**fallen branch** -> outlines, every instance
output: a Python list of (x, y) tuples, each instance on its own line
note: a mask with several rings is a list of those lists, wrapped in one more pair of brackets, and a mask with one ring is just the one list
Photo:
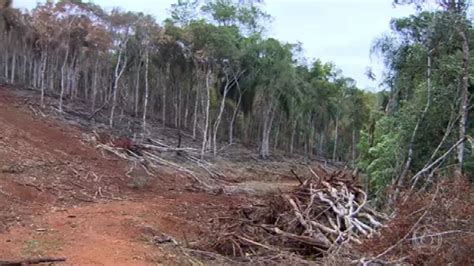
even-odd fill
[(303, 185), (304, 183), (301, 178), (297, 175), (295, 171), (292, 169), (291, 172), (295, 178), (299, 181), (300, 185)]
[(422, 174), (426, 173), (427, 172), (432, 168), (442, 161), (448, 156), (449, 156), (454, 149), (455, 149), (462, 143), (467, 139), (464, 137), (456, 142), (452, 147), (436, 160), (432, 163), (429, 165), (425, 167), (412, 177), (413, 183), (411, 190), (413, 190)]
[(34, 264), (50, 263), (65, 262), (67, 258), (61, 258), (45, 257), (42, 257), (38, 258), (32, 258), (15, 261), (0, 261), (0, 266), (20, 266)]

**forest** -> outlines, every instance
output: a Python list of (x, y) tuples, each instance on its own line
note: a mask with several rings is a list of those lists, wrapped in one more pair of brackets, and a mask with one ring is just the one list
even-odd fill
[(298, 46), (262, 36), (263, 26), (270, 17), (254, 2), (236, 4), (229, 1), (202, 3), (191, 1), (180, 1), (172, 7), (170, 18), (160, 25), (150, 15), (114, 10), (107, 12), (96, 5), (79, 1), (61, 1), (37, 6), (29, 15), (13, 11), (7, 14), (9, 31), (4, 31), (2, 46), (2, 72), (10, 82), (23, 82), (44, 92), (59, 95), (58, 109), (63, 109), (63, 99), (80, 99), (88, 103), (92, 114), (106, 108), (109, 113), (109, 126), (113, 127), (123, 113), (141, 119), (141, 125), (135, 125), (129, 129), (131, 134), (147, 134), (147, 121), (157, 121), (165, 125), (181, 129), (202, 142), (202, 153), (214, 153), (220, 149), (218, 139), (231, 144), (237, 139), (249, 146), (258, 146), (261, 158), (267, 158), (273, 149), (284, 150), (290, 154), (298, 152), (308, 155), (318, 155), (338, 160), (354, 160), (359, 133), (367, 121), (372, 96), (356, 88), (353, 80), (344, 76), (333, 64), (317, 61), (306, 65), (301, 58)]
[[(384, 76), (378, 77), (368, 69), (366, 75), (373, 80), (381, 80), (379, 93), (358, 88), (355, 80), (346, 76), (334, 63), (306, 57), (301, 43), (287, 43), (268, 36), (267, 29), (272, 20), (271, 14), (266, 13), (264, 0), (179, 0), (169, 8), (169, 18), (160, 22), (152, 15), (116, 9), (104, 9), (97, 3), (78, 0), (43, 1), (30, 11), (11, 8), (11, 0), (5, 0), (0, 8), (0, 80), (11, 86), (28, 88), (39, 104), (38, 110), (52, 108), (59, 113), (78, 112), (89, 121), (102, 124), (108, 131), (131, 140), (137, 146), (151, 148), (145, 142), (157, 134), (157, 127), (173, 130), (177, 143), (176, 153), (191, 152), (198, 164), (217, 162), (220, 155), (235, 146), (255, 154), (258, 161), (264, 163), (286, 159), (313, 162), (317, 161), (357, 175), (372, 207), (381, 212), (405, 213), (432, 199), (427, 196), (407, 207), (407, 200), (417, 195), (436, 195), (435, 191), (448, 189), (443, 196), (460, 194), (459, 190), (450, 191), (464, 181), (460, 189), (471, 195), (474, 169), (472, 106), (474, 49), (470, 47), (474, 37), (472, 25), (472, 6), (468, 0), (437, 0), (435, 4), (420, 0), (393, 0), (393, 6), (408, 5), (415, 7), (418, 12), (410, 16), (391, 20), (390, 29), (374, 40), (370, 53), (384, 62)], [(379, 250), (390, 237), (395, 238), (397, 233), (373, 241), (375, 255), (363, 265), (375, 265), (384, 256), (396, 249)], [(422, 218), (431, 213), (425, 212), (419, 220), (404, 223), (394, 218), (395, 224), (406, 229), (398, 234), (410, 233)], [(461, 228), (470, 228), (465, 247), (473, 247), (472, 219)], [(472, 214), (472, 195), (461, 201), (466, 207), (461, 212)], [(263, 240), (248, 240), (246, 245), (266, 249)], [(434, 216), (444, 212), (438, 209), (432, 217), (447, 225), (446, 217)], [(374, 230), (356, 222), (354, 226), (361, 232)], [(466, 253), (461, 256), (469, 264), (474, 259)], [(181, 147), (181, 140), (194, 148)], [(377, 217), (368, 210), (364, 217)], [(448, 230), (461, 230), (458, 223)], [(314, 176), (329, 175), (329, 171), (324, 171)], [(341, 232), (338, 238), (330, 242), (340, 243)], [(380, 223), (367, 218), (374, 226)], [(327, 204), (324, 196), (319, 204)]]

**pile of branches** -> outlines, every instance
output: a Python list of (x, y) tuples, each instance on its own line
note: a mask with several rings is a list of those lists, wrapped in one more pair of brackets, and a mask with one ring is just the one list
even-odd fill
[(274, 262), (278, 259), (287, 260), (291, 258), (301, 261), (310, 260), (330, 254), (342, 246), (350, 246), (355, 243), (360, 244), (362, 240), (375, 234), (387, 218), (369, 207), (366, 194), (358, 184), (353, 173), (342, 171), (336, 171), (329, 174), (323, 167), (315, 170), (311, 169), (312, 176), (305, 180), (298, 177), (301, 184), (290, 193), (271, 196), (258, 205), (240, 209), (230, 218), (217, 220), (212, 232), (194, 246), (198, 249), (218, 253), (225, 256), (251, 261), (255, 259), (261, 260), (266, 258)]
[(234, 185), (226, 181), (226, 176), (216, 167), (210, 162), (203, 157), (198, 149), (190, 147), (182, 147), (180, 141), (176, 147), (166, 144), (163, 140), (148, 138), (139, 143), (123, 137), (119, 139), (109, 135), (105, 138), (95, 131), (91, 141), (94, 142), (98, 149), (111, 153), (125, 160), (133, 162), (133, 167), (140, 166), (147, 172), (149, 176), (153, 176), (155, 172), (163, 167), (168, 167), (193, 180), (193, 188), (199, 190), (215, 194), (223, 193), (246, 192), (252, 192)]

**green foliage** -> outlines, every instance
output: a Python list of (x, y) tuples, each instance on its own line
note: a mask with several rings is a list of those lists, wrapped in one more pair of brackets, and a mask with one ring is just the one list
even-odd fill
[[(357, 165), (368, 175), (371, 193), (383, 189), (399, 176), (408, 158), (408, 152), (412, 136), (416, 132), (412, 146), (413, 154), (408, 171), (409, 176), (414, 174), (445, 152), (459, 139), (457, 134), (459, 114), (459, 88), (463, 70), (461, 44), (458, 25), (467, 25), (472, 39), (474, 31), (466, 18), (449, 8), (443, 11), (428, 12), (424, 11), (406, 18), (394, 19), (391, 23), (392, 32), (383, 36), (375, 42), (372, 51), (382, 56), (387, 69), (385, 76), (385, 84), (391, 90), (387, 98), (383, 95), (379, 104), (384, 113), (371, 111), (377, 116), (370, 119), (369, 126), (362, 134), (358, 147), (361, 155)], [(455, 157), (451, 156), (442, 162), (452, 165), (456, 163)], [(470, 171), (472, 158), (466, 158), (465, 170)], [(474, 132), (472, 125), (468, 121), (467, 132)], [(428, 69), (428, 57), (431, 58), (431, 68)], [(449, 167), (442, 171), (450, 175)], [(471, 67), (471, 78), (473, 72)], [(438, 152), (434, 153), (438, 147)]]
[(375, 196), (390, 183), (400, 170), (401, 165), (403, 162), (402, 153), (407, 148), (399, 144), (403, 143), (401, 133), (395, 130), (397, 121), (392, 117), (384, 117), (378, 121), (373, 141), (370, 140), (368, 133), (363, 132), (359, 143), (358, 148), (362, 153), (357, 165), (359, 168), (367, 174), (369, 181), (369, 190), (371, 195)]
[(199, 2), (200, 1), (194, 0), (178, 0), (177, 3), (171, 5), (170, 13), (171, 15), (171, 20), (175, 22), (180, 24), (181, 26), (185, 26), (189, 24), (189, 23), (197, 18), (197, 13)]

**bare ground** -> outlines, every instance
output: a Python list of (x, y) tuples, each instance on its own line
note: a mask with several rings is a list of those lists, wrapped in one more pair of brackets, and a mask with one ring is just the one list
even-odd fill
[(190, 260), (177, 255), (172, 250), (154, 243), (154, 239), (169, 236), (180, 241), (193, 241), (208, 224), (210, 219), (224, 216), (229, 210), (247, 202), (243, 196), (212, 195), (187, 191), (188, 180), (176, 173), (164, 171), (148, 180), (146, 186), (134, 186), (144, 173), (137, 171), (127, 174), (130, 168), (129, 163), (100, 152), (84, 140), (84, 132), (80, 129), (40, 115), (26, 104), (24, 99), (16, 96), (4, 88), (0, 88), (0, 260), (18, 259), (35, 256), (58, 256), (67, 258), (67, 265), (128, 265), (189, 264)]

